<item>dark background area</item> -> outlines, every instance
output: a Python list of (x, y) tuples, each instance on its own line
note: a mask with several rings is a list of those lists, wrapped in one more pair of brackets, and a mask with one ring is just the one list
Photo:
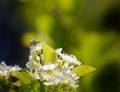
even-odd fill
[(21, 41), (21, 35), (26, 31), (27, 27), (24, 22), (20, 17), (19, 12), (18, 14), (19, 5), (20, 5), (18, 1), (16, 0), (0, 0), (0, 61), (4, 61), (8, 64), (11, 65), (11, 64), (13, 65), (18, 64), (22, 65), (22, 63), (26, 60), (27, 60), (25, 56), (26, 56), (26, 48), (22, 46), (20, 39)]

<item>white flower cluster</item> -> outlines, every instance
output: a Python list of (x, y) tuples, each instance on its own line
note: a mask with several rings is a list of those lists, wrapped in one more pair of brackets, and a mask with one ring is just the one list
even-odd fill
[(61, 84), (69, 86), (73, 88), (75, 88), (79, 86), (77, 83), (79, 78), (73, 70), (75, 67), (80, 65), (81, 64), (77, 59), (75, 56), (71, 55), (69, 55), (62, 53), (62, 48), (55, 50), (55, 52), (57, 56), (57, 58), (54, 63), (47, 63), (44, 61), (44, 57), (43, 48), (41, 43), (36, 42), (36, 43), (31, 45), (30, 49), (30, 53), (29, 60), (26, 64), (27, 69), (28, 68), (30, 68), (31, 71), (29, 72), (34, 78), (38, 80), (43, 81), (44, 85), (48, 86), (57, 85), (61, 85)]
[(6, 62), (1, 62), (0, 65), (0, 76), (3, 76), (8, 77), (10, 73), (16, 71), (21, 70), (21, 69), (18, 65), (12, 66), (8, 66), (4, 63)]

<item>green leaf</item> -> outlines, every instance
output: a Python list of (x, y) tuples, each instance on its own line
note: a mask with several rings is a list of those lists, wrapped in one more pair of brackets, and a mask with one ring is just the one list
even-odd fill
[(25, 84), (30, 84), (32, 80), (33, 82), (34, 79), (31, 75), (24, 71), (25, 72), (21, 72), (17, 71), (15, 72), (13, 72), (12, 75), (13, 76), (19, 79), (20, 82), (17, 83), (23, 82), (21, 83)]
[(44, 57), (44, 61), (47, 62), (54, 62), (56, 58), (56, 55), (54, 49), (48, 45), (44, 42), (42, 42), (43, 51)]
[(95, 70), (96, 69), (88, 65), (81, 65), (77, 67), (76, 67), (73, 69), (76, 73), (77, 76), (82, 76), (91, 72)]
[(18, 77), (18, 81), (14, 82), (13, 85), (18, 87), (18, 89), (16, 89), (16, 92), (39, 92), (40, 88), (40, 83), (33, 78), (29, 73), (23, 70), (21, 71), (19, 73), (19, 71), (12, 73), (12, 76), (16, 77), (17, 79)]

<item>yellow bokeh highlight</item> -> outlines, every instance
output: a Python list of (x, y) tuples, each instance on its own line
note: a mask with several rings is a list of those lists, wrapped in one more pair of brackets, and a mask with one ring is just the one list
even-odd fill
[(33, 39), (36, 39), (36, 33), (32, 32), (27, 32), (23, 34), (21, 40), (21, 41), (23, 45), (28, 47), (29, 46), (29, 42)]
[(58, 0), (57, 4), (58, 2), (58, 6), (61, 10), (66, 11), (70, 11), (74, 8), (75, 2), (74, 0)]
[(45, 41), (47, 43), (51, 44), (52, 46), (54, 44), (53, 40), (52, 40), (50, 36), (49, 38), (49, 35), (39, 32), (27, 32), (23, 34), (21, 38), (21, 42), (23, 45), (24, 46), (29, 47), (29, 44), (31, 40), (35, 40), (40, 41), (38, 42)]
[(38, 16), (35, 21), (35, 26), (37, 30), (37, 31), (49, 34), (51, 31), (54, 25), (54, 22), (52, 17), (48, 15), (44, 14), (39, 16)]

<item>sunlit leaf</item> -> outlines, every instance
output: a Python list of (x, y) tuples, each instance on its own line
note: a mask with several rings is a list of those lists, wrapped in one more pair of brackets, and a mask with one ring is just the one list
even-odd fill
[(40, 88), (40, 86), (39, 82), (34, 79), (31, 75), (24, 71), (21, 72), (16, 72), (12, 73), (12, 76), (16, 77), (17, 79), (18, 77), (18, 81), (17, 81), (12, 84), (18, 87), (18, 88), (17, 90), (16, 88), (17, 92), (39, 92)]
[(45, 62), (54, 62), (56, 58), (56, 55), (54, 49), (48, 45), (44, 42), (42, 42), (43, 50), (44, 58)]
[(23, 83), (24, 84), (30, 84), (32, 79), (33, 81), (34, 79), (31, 75), (26, 72), (18, 72), (20, 71), (12, 73), (12, 77), (13, 76), (19, 79), (19, 81)]
[(96, 69), (88, 65), (82, 65), (80, 66), (79, 66), (75, 68), (74, 67), (74, 71), (75, 71), (77, 76), (82, 76), (91, 72), (95, 70)]

